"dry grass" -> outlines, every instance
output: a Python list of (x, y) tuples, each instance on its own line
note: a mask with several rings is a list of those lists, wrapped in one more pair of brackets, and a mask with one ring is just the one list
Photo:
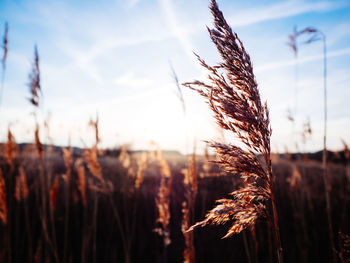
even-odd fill
[(183, 217), (181, 227), (182, 233), (184, 234), (186, 247), (183, 254), (184, 256), (184, 262), (189, 263), (195, 263), (195, 255), (194, 238), (192, 230), (189, 232), (187, 231), (193, 222), (194, 215), (195, 211), (195, 201), (197, 196), (198, 190), (198, 179), (197, 172), (196, 153), (195, 146), (193, 151), (192, 156), (188, 162), (188, 165), (187, 169), (182, 170), (183, 175), (184, 173), (184, 178), (183, 182), (185, 187), (185, 199), (187, 200), (182, 203), (182, 209)]
[(51, 207), (54, 212), (56, 209), (57, 194), (59, 189), (59, 179), (57, 175), (54, 180), (54, 182), (52, 186), (51, 185), (50, 194)]
[(147, 155), (144, 151), (137, 159), (137, 169), (135, 183), (135, 188), (137, 191), (140, 187), (144, 179), (144, 175), (147, 168)]
[(2, 66), (4, 71), (6, 67), (6, 62), (8, 54), (8, 34), (9, 30), (8, 23), (5, 23), (5, 29), (4, 33), (2, 46), (1, 46), (3, 50), (3, 56), (1, 60)]
[(28, 198), (29, 192), (29, 188), (28, 188), (26, 176), (24, 168), (21, 166), (19, 169), (19, 176), (16, 177), (15, 196), (16, 200), (19, 202)]
[[(278, 220), (275, 199), (276, 169), (272, 175), (270, 141), (271, 131), (267, 105), (262, 103), (250, 58), (238, 36), (230, 28), (214, 0), (209, 7), (214, 17), (214, 28), (208, 31), (223, 60), (217, 65), (211, 66), (198, 56), (199, 62), (209, 73), (207, 81), (194, 81), (184, 85), (195, 90), (207, 100), (221, 131), (225, 130), (241, 141), (239, 145), (215, 141), (208, 143), (217, 153), (215, 162), (220, 166), (227, 176), (221, 178), (216, 165), (212, 164), (206, 148), (203, 166), (197, 164), (196, 151), (186, 163), (183, 156), (174, 158), (171, 163), (164, 157), (160, 149), (155, 153), (132, 154), (125, 146), (121, 149), (111, 150), (111, 155), (105, 155), (100, 147), (99, 116), (89, 122), (95, 133), (95, 144), (89, 149), (73, 149), (68, 147), (51, 154), (41, 142), (39, 124), (36, 123), (34, 144), (30, 153), (18, 146), (9, 128), (0, 169), (0, 244), (4, 247), (0, 251), (0, 262), (104, 262), (108, 261), (125, 262), (180, 262), (224, 262), (233, 258), (238, 261), (245, 260), (235, 255), (241, 255), (243, 249), (238, 248), (243, 238), (244, 248), (249, 262), (275, 260), (271, 251), (276, 244), (278, 261), (282, 262)], [(328, 243), (320, 243), (328, 234), (323, 227), (326, 223), (325, 211), (321, 211), (325, 202), (324, 196), (319, 195), (321, 172), (320, 165), (313, 167), (300, 161), (296, 163), (291, 162), (292, 156), (288, 153), (290, 161), (280, 160), (276, 154), (277, 171), (287, 163), (288, 169), (279, 172), (278, 195), (283, 218), (281, 226), (287, 254), (286, 259), (294, 262), (323, 259)], [(348, 193), (350, 178), (350, 151), (344, 142), (345, 166), (341, 166), (340, 175), (332, 178), (333, 205), (341, 202), (341, 209), (335, 210), (333, 218), (340, 218), (339, 229), (348, 233)], [(42, 104), (38, 50), (35, 46), (33, 67), (29, 76), (30, 102), (38, 109)], [(337, 254), (342, 262), (349, 262), (349, 236), (341, 232), (336, 236), (338, 241)], [(222, 224), (232, 222), (228, 230), (221, 227), (206, 231), (190, 231), (197, 227), (212, 224)], [(4, 55), (2, 59), (4, 73), (8, 49), (8, 26), (6, 25), (3, 43)], [(173, 75), (184, 114), (186, 110), (183, 94), (176, 74), (172, 68)], [(216, 247), (210, 242), (219, 236), (230, 237), (245, 230), (243, 235), (219, 241)], [(192, 226), (196, 218), (201, 218), (216, 199), (219, 204), (207, 213), (205, 219)], [(228, 193), (233, 186), (244, 185), (231, 193), (232, 198), (218, 199), (223, 192)], [(305, 123), (302, 136), (304, 141), (311, 135), (310, 123)], [(305, 248), (313, 247), (313, 253), (320, 257), (305, 256)], [(292, 49), (297, 53), (296, 37), (298, 30), (291, 39)], [(270, 228), (264, 228), (265, 221), (259, 222), (258, 218), (266, 218)], [(317, 33), (310, 28), (303, 33)], [(154, 232), (160, 235), (163, 241), (159, 244), (159, 238)], [(235, 180), (237, 174), (243, 181)], [(318, 39), (310, 38), (310, 43)], [(162, 249), (163, 257), (158, 254)]]
[(15, 158), (18, 157), (18, 147), (14, 137), (9, 127), (8, 129), (8, 134), (7, 138), (8, 138), (7, 142), (5, 146), (5, 151), (6, 159), (11, 168), (12, 170), (14, 166), (14, 162), (13, 164)]
[(93, 146), (91, 149), (88, 149), (84, 151), (84, 158), (87, 164), (87, 166), (92, 175), (97, 179), (103, 184), (104, 184), (104, 180), (102, 176), (102, 171), (100, 165), (98, 161), (98, 153), (97, 146)]
[(86, 205), (86, 183), (85, 168), (83, 162), (84, 162), (82, 158), (78, 158), (75, 162), (74, 166), (78, 176), (78, 189), (81, 196), (82, 201), (84, 208)]
[(163, 237), (163, 243), (166, 248), (171, 242), (169, 225), (170, 219), (170, 196), (172, 183), (172, 179), (170, 170), (169, 166), (167, 162), (162, 155), (161, 151), (159, 149), (157, 153), (158, 170), (161, 177), (161, 180), (159, 188), (158, 196), (155, 201), (156, 202), (156, 206), (158, 210), (158, 218), (156, 219), (156, 223), (161, 225), (153, 230)]
[(41, 91), (40, 77), (39, 58), (39, 56), (37, 46), (35, 46), (34, 51), (34, 61), (32, 65), (32, 70), (29, 75), (29, 82), (28, 86), (29, 86), (31, 98), (30, 96), (29, 100), (34, 106), (39, 107), (39, 101), (40, 103), (39, 95), (41, 94), (42, 90)]
[(7, 223), (7, 211), (6, 194), (5, 181), (3, 177), (2, 171), (0, 168), (0, 219), (5, 226)]
[(36, 125), (35, 134), (34, 132), (35, 140), (35, 144), (38, 156), (41, 161), (43, 158), (44, 151), (43, 146), (42, 142), (41, 144), (40, 135), (40, 128), (38, 122)]
[[(222, 60), (217, 66), (209, 66), (197, 55), (199, 62), (208, 72), (209, 84), (198, 80), (183, 84), (195, 90), (206, 99), (219, 126), (228, 131), (242, 142), (242, 146), (238, 146), (216, 142), (210, 142), (211, 147), (215, 149), (218, 155), (217, 163), (221, 165), (227, 173), (232, 173), (240, 175), (244, 182), (245, 187), (239, 189), (231, 193), (234, 199), (221, 199), (216, 202), (220, 203), (207, 214), (204, 220), (193, 225), (189, 230), (209, 224), (222, 224), (232, 220), (232, 226), (224, 237), (229, 237), (240, 232), (246, 228), (253, 226), (259, 217), (270, 217), (266, 204), (271, 201), (273, 209), (273, 217), (278, 259), (280, 260), (281, 247), (279, 238), (277, 212), (275, 207), (273, 190), (274, 180), (272, 175), (270, 155), (270, 141), (271, 131), (269, 119), (269, 113), (266, 103), (262, 105), (251, 61), (249, 56), (240, 40), (227, 23), (215, 0), (211, 0), (210, 9), (214, 18), (214, 29), (208, 29), (211, 38), (217, 48)], [(261, 155), (260, 160), (257, 154)]]

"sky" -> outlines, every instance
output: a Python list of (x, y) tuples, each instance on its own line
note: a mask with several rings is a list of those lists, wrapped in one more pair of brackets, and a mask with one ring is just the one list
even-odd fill
[[(98, 114), (102, 147), (112, 147), (128, 144), (134, 149), (147, 149), (153, 140), (162, 148), (190, 152), (196, 140), (199, 149), (204, 146), (203, 140), (231, 140), (232, 135), (228, 133), (223, 134), (217, 126), (207, 105), (199, 95), (182, 86), (186, 109), (185, 113), (177, 94), (177, 89), (171, 71), (173, 66), (180, 83), (196, 79), (205, 80), (206, 74), (192, 53), (197, 53), (211, 65), (218, 63), (220, 58), (214, 44), (210, 40), (205, 26), (212, 27), (212, 17), (208, 8), (209, 0), (77, 0), (73, 1), (33, 0), (0, 0), (0, 32), (2, 36), (5, 22), (9, 23), (9, 49), (0, 114), (0, 141), (5, 141), (9, 125), (18, 142), (32, 142), (35, 122), (34, 111), (38, 122), (49, 119), (49, 131), (42, 129), (43, 142), (48, 142), (48, 133), (56, 145), (91, 146), (94, 138), (93, 130), (88, 125), (89, 120)], [(218, 4), (232, 28), (237, 33), (251, 57), (262, 100), (267, 102), (271, 112), (272, 138), (272, 150), (283, 152), (287, 146), (290, 151), (295, 150), (295, 141), (299, 141), (299, 149), (307, 151), (321, 150), (323, 141), (323, 48), (321, 40), (305, 46), (300, 44), (297, 60), (287, 44), (289, 35), (295, 26), (300, 30), (310, 25), (323, 32), (327, 36), (328, 106), (328, 125), (327, 144), (332, 151), (342, 148), (341, 138), (350, 144), (350, 27), (350, 2), (341, 0), (308, 1), (220, 0)], [(29, 96), (28, 77), (33, 59), (34, 45), (38, 47), (40, 59), (41, 81), (43, 95), (41, 109), (36, 109), (26, 100)], [(307, 142), (301, 143), (302, 124), (310, 119), (313, 135)], [(295, 125), (286, 118), (288, 110), (295, 113)]]

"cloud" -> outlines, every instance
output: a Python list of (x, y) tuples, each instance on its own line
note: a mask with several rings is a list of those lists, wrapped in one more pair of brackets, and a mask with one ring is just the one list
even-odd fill
[(150, 88), (155, 85), (155, 81), (154, 80), (149, 78), (145, 78), (135, 77), (135, 74), (132, 72), (127, 72), (127, 73), (119, 77), (114, 79), (113, 83), (119, 86), (122, 86), (130, 88), (138, 89), (143, 88)]
[(131, 7), (133, 7), (137, 5), (141, 0), (128, 0), (127, 3), (128, 1), (128, 6)]
[(176, 36), (184, 50), (187, 55), (196, 68), (202, 70), (202, 69), (199, 65), (196, 58), (193, 53), (194, 49), (193, 45), (190, 40), (188, 36), (188, 32), (183, 28), (178, 20), (177, 20), (173, 5), (172, 4), (172, 0), (159, 0), (159, 2), (167, 20), (172, 30)]
[[(295, 60), (293, 59), (289, 59), (291, 60), (278, 61), (263, 65), (255, 68), (255, 72), (258, 73), (266, 71), (270, 71), (278, 68), (294, 66), (295, 64)], [(350, 48), (346, 48), (342, 49), (333, 51), (327, 53), (327, 58), (337, 57), (340, 56), (345, 55), (349, 55), (350, 53)], [(319, 54), (317, 55), (309, 56), (307, 57), (298, 59), (298, 64), (302, 64), (315, 61), (322, 60), (323, 58), (323, 54)]]
[(336, 3), (330, 1), (316, 2), (312, 2), (296, 1), (290, 0), (264, 7), (261, 6), (248, 9), (237, 13), (233, 16), (228, 19), (228, 21), (231, 25), (233, 27), (245, 26), (270, 20), (285, 18), (295, 16), (306, 13), (317, 12), (325, 12), (338, 9), (345, 6), (341, 3), (334, 4)]

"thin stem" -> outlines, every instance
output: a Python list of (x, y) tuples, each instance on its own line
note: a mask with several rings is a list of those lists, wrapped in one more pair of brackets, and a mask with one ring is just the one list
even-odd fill
[(5, 77), (6, 67), (3, 66), (2, 71), (1, 82), (0, 97), (0, 109), (1, 111), (2, 99), (4, 91), (4, 87)]
[(28, 203), (27, 199), (25, 199), (24, 202), (23, 207), (24, 205), (25, 219), (26, 228), (28, 239), (28, 261), (31, 262), (32, 262), (32, 242), (31, 229), (29, 220)]
[(274, 191), (272, 191), (271, 194), (271, 200), (273, 212), (273, 227), (275, 238), (276, 246), (277, 252), (276, 250), (277, 258), (279, 263), (283, 263), (282, 248), (281, 243), (279, 230), (278, 215), (276, 206), (275, 201)]
[(248, 263), (252, 263), (252, 262), (249, 249), (247, 238), (246, 233), (247, 232), (243, 231), (243, 238), (244, 246), (247, 257)]
[(64, 224), (65, 225), (64, 230), (64, 241), (63, 248), (64, 246), (63, 258), (63, 262), (67, 262), (67, 253), (68, 237), (69, 219), (69, 212), (70, 207), (69, 203), (70, 193), (70, 178), (68, 178), (65, 189), (65, 208), (66, 210)]
[(326, 40), (326, 36), (322, 33), (321, 33), (323, 41), (324, 69), (323, 73), (324, 89), (324, 126), (323, 149), (323, 156), (322, 160), (323, 172), (323, 178), (325, 189), (326, 204), (328, 223), (329, 230), (330, 242), (332, 253), (333, 262), (337, 262), (337, 258), (334, 251), (335, 250), (332, 219), (331, 214), (332, 216), (331, 207), (329, 189), (329, 185), (327, 169), (327, 55)]

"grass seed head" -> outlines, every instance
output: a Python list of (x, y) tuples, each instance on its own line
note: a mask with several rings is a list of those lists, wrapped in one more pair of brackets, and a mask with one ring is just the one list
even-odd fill
[(84, 162), (82, 158), (78, 158), (75, 162), (74, 166), (78, 176), (78, 189), (81, 196), (82, 201), (84, 208), (86, 205), (86, 182), (85, 171)]
[[(197, 55), (199, 62), (208, 72), (208, 82), (196, 81), (183, 84), (196, 91), (206, 99), (213, 113), (217, 123), (221, 128), (228, 131), (242, 142), (242, 146), (236, 146), (228, 143), (210, 142), (210, 146), (214, 148), (217, 153), (217, 162), (226, 172), (241, 175), (245, 186), (232, 193), (234, 199), (223, 199), (218, 201), (219, 204), (206, 215), (206, 219), (192, 226), (189, 230), (209, 224), (221, 224), (232, 220), (233, 224), (225, 236), (226, 237), (239, 233), (244, 229), (253, 225), (259, 216), (266, 216), (265, 204), (270, 198), (272, 183), (272, 175), (270, 153), (270, 140), (271, 132), (268, 109), (266, 103), (262, 105), (250, 58), (241, 41), (231, 28), (226, 21), (215, 0), (211, 0), (210, 9), (214, 19), (214, 29), (208, 29), (211, 38), (223, 60), (216, 66), (210, 66), (201, 58)], [(261, 159), (256, 155), (261, 154)], [(258, 187), (257, 181), (261, 182)]]
[(5, 154), (7, 162), (10, 166), (12, 169), (14, 164), (13, 162), (16, 157), (17, 157), (18, 153), (18, 146), (12, 133), (9, 127), (8, 130), (8, 139), (5, 145)]
[(35, 46), (34, 51), (34, 61), (32, 65), (32, 69), (29, 75), (29, 82), (28, 87), (29, 85), (30, 93), (31, 97), (29, 99), (30, 103), (36, 107), (39, 107), (40, 100), (39, 97), (42, 91), (41, 89), (40, 78), (39, 57), (37, 46)]
[(6, 62), (8, 54), (8, 35), (9, 29), (7, 21), (5, 24), (5, 30), (2, 42), (3, 56), (1, 60), (3, 69), (3, 71), (6, 67)]

